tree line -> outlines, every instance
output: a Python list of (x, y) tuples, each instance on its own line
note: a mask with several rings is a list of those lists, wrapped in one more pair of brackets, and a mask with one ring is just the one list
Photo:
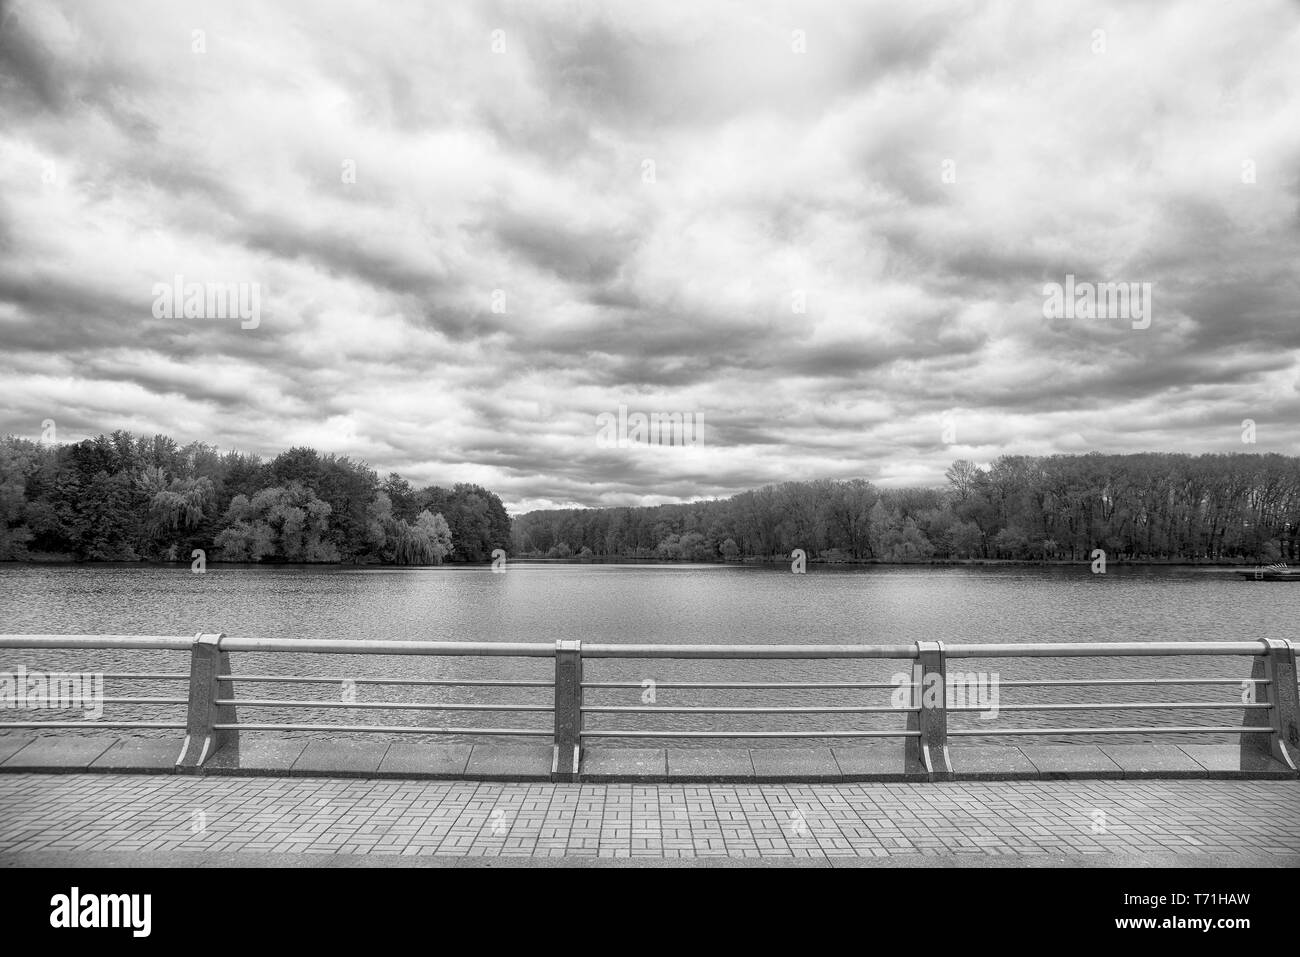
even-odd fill
[(811, 559), (896, 562), (977, 559), (1088, 561), (1094, 549), (1104, 549), (1109, 560), (1264, 562), (1296, 560), (1300, 527), (1300, 458), (1275, 454), (1088, 454), (1001, 457), (986, 468), (960, 459), (947, 470), (945, 488), (880, 489), (865, 480), (793, 482), (767, 486), (720, 500), (650, 507), (534, 511), (514, 519), (513, 554), (523, 557), (614, 557), (698, 561), (786, 559), (795, 548), (803, 548)]
[(510, 520), (498, 495), (473, 484), (416, 488), (395, 472), (382, 479), (364, 463), (295, 446), (270, 460), (197, 442), (182, 446), (166, 435), (138, 436), (121, 430), (77, 443), (55, 445), (10, 436), (0, 440), (0, 561), (37, 558), (103, 561), (189, 561), (195, 548), (212, 561), (438, 564), (444, 561), (485, 562), (493, 550), (510, 546)]
[(517, 557), (650, 559), (692, 561), (778, 560), (800, 547), (813, 559), (900, 562), (978, 559), (1087, 561), (1096, 547), (1117, 561), (1295, 561), (1300, 548), (1300, 458), (1276, 454), (1185, 455), (1181, 454), (1003, 456), (985, 468), (961, 459), (951, 464), (943, 488), (880, 489), (865, 480), (793, 482), (767, 486), (719, 500), (655, 507), (543, 510), (510, 519), (498, 495), (476, 485), (414, 487), (395, 472), (382, 479), (363, 462), (295, 447), (269, 460), (196, 442), (181, 447), (167, 435), (137, 436), (121, 430), (77, 443), (58, 445), (11, 437), (0, 439), (0, 561), (36, 558), (110, 561), (187, 560), (195, 548), (214, 561), (428, 564), (488, 561), (498, 547)]

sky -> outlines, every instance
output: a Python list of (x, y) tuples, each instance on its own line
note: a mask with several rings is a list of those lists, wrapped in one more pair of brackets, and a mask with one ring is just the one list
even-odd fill
[[(0, 1), (0, 433), (72, 441), (121, 428), (266, 455), (304, 444), (424, 483), (478, 482), (498, 493), (513, 513), (544, 507), (653, 504), (717, 497), (777, 481), (862, 477), (883, 486), (938, 485), (952, 460), (1093, 451), (1300, 452), (1300, 6), (1293, 2), (939, 3), (223, 3)], [(703, 423), (694, 445), (603, 441), (598, 423), (622, 408)], [(1147, 315), (1047, 309), (1049, 284), (1136, 283)], [(234, 284), (246, 311), (206, 299), (209, 284)], [(201, 290), (190, 313), (167, 302), (176, 283)]]

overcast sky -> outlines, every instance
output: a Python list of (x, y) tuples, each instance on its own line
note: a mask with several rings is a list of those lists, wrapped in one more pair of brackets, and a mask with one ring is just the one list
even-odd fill
[[(0, 429), (35, 439), (48, 418), (65, 441), (122, 428), (272, 455), (295, 444), (349, 455), (422, 484), (475, 481), (497, 491), (513, 511), (552, 505), (648, 504), (722, 495), (781, 480), (863, 477), (883, 485), (938, 484), (952, 459), (1086, 451), (1300, 451), (1300, 7), (1293, 3), (935, 4), (567, 3), (474, 4), (18, 2), (0, 5)], [(1118, 318), (1045, 319), (1045, 283), (1152, 282), (1150, 326)], [(157, 317), (155, 284), (183, 281), (259, 284), (260, 319)], [(702, 446), (602, 448), (595, 417), (619, 409), (703, 415)], [(1256, 444), (1242, 443), (1245, 418), (1256, 421)]]

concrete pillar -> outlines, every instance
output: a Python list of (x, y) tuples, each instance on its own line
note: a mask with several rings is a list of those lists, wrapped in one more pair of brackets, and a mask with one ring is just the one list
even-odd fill
[(553, 781), (573, 781), (577, 779), (580, 763), (582, 719), (582, 661), (580, 640), (557, 640), (555, 655), (554, 716), (554, 747), (551, 777)]
[(1296, 656), (1294, 647), (1288, 640), (1262, 639), (1269, 650), (1266, 655), (1255, 657), (1251, 678), (1256, 681), (1267, 680), (1267, 684), (1255, 684), (1255, 702), (1272, 704), (1271, 709), (1251, 709), (1244, 712), (1243, 727), (1261, 727), (1261, 733), (1241, 734), (1241, 754), (1244, 768), (1248, 755), (1268, 755), (1293, 771), (1297, 769), (1297, 758), (1300, 754), (1300, 697), (1297, 690)]
[(231, 674), (229, 653), (219, 650), (223, 634), (196, 634), (191, 651), (186, 737), (176, 764), (177, 768), (198, 768), (219, 749), (225, 746), (238, 746), (238, 732), (231, 730), (218, 731), (213, 726), (217, 724), (232, 724), (237, 721), (235, 705), (215, 705), (216, 699), (232, 699), (234, 695), (233, 681), (217, 681), (218, 674)]
[(945, 654), (943, 642), (917, 641), (918, 657), (913, 669), (913, 703), (920, 711), (908, 713), (907, 729), (920, 731), (919, 737), (905, 738), (905, 767), (909, 772), (918, 771), (925, 773), (933, 780), (949, 780), (952, 774), (947, 742), (946, 712), (947, 694)]

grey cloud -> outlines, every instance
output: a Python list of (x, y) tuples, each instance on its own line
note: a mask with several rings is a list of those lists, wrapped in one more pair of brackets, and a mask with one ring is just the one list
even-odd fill
[[(32, 0), (0, 5), (0, 429), (29, 430), (35, 410), (57, 418), (65, 435), (131, 426), (271, 453), (297, 435), (337, 452), (428, 482), (471, 471), (514, 502), (635, 503), (718, 495), (789, 478), (942, 475), (944, 452), (929, 424), (947, 408), (965, 409), (968, 438), (995, 450), (1225, 449), (1221, 418), (1255, 417), (1269, 449), (1292, 451), (1299, 441), (1300, 141), (1287, 127), (1300, 102), (1290, 43), (1300, 12), (1270, 1), (1256, 18), (1173, 0), (1180, 42), (1109, 3), (1094, 18), (1126, 24), (1105, 61), (1086, 60), (1090, 24), (1047, 4), (1012, 18), (996, 6), (863, 4), (574, 8), (504, 2), (473, 8), (371, 11), (331, 0), (310, 18), (275, 7), (204, 10), (210, 52), (194, 61), (187, 46), (197, 7)], [(619, 405), (705, 413), (706, 454), (645, 456), (598, 449), (586, 421)], [(181, 272), (191, 281), (261, 281), (265, 294), (260, 329), (152, 317), (150, 284)], [(1153, 326), (1042, 319), (1042, 286), (1072, 273), (1082, 280), (1155, 282)], [(355, 153), (364, 165), (358, 182), (340, 190), (337, 163)], [(1238, 152), (1260, 159), (1259, 183), (1236, 183)], [(660, 162), (660, 182), (642, 190), (638, 164), (648, 155)], [(791, 316), (789, 287), (809, 286), (809, 312)], [(47, 159), (67, 174), (53, 190), (36, 183)], [(958, 183), (942, 183), (939, 163), (957, 158)], [(791, 51), (791, 30), (806, 30), (807, 54)], [(495, 28), (506, 31), (506, 53), (488, 49)], [(490, 307), (496, 287), (508, 292), (507, 312)]]

